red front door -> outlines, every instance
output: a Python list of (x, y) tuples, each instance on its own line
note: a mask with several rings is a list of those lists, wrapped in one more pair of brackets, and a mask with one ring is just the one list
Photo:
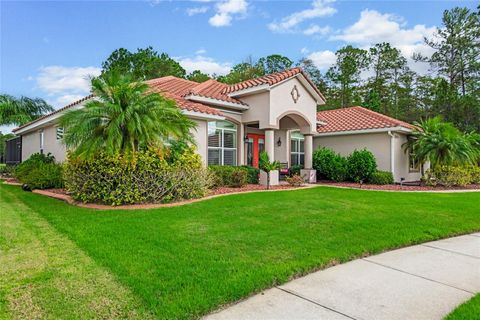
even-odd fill
[(247, 157), (247, 164), (254, 167), (258, 168), (259, 164), (259, 154), (264, 151), (265, 145), (265, 137), (264, 135), (254, 134), (247, 134), (248, 141), (247, 144), (247, 151), (246, 149)]

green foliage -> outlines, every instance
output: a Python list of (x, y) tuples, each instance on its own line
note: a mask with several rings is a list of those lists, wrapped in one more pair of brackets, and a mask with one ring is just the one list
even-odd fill
[(203, 73), (199, 70), (194, 70), (194, 71), (187, 75), (186, 78), (189, 80), (194, 81), (200, 83), (204, 82), (212, 78), (207, 74)]
[(386, 171), (382, 171), (376, 170), (370, 177), (367, 183), (381, 185), (393, 184), (394, 182), (393, 174), (390, 172)]
[(60, 188), (64, 186), (62, 165), (55, 163), (54, 157), (50, 154), (44, 155), (46, 154), (35, 153), (28, 159), (24, 161), (15, 167), (14, 175), (16, 179), (23, 183), (28, 185), (32, 189), (37, 189)]
[(425, 184), (431, 186), (435, 186), (439, 185), (448, 187), (457, 186), (465, 186), (471, 182), (471, 176), (470, 172), (467, 168), (463, 167), (453, 166), (438, 166), (434, 169), (428, 169), (423, 178)]
[(305, 181), (304, 180), (300, 175), (296, 174), (285, 178), (287, 183), (293, 186), (298, 187), (304, 185)]
[(165, 53), (160, 54), (151, 47), (148, 47), (144, 49), (138, 48), (137, 52), (133, 53), (126, 49), (120, 48), (112, 52), (110, 56), (102, 64), (102, 72), (101, 77), (107, 78), (111, 73), (129, 74), (133, 81), (146, 80), (172, 75), (181, 78), (185, 78), (186, 72), (184, 68), (176, 61), (171, 58)]
[(258, 184), (259, 182), (259, 169), (251, 166), (245, 165), (244, 165), (240, 167), (245, 168), (247, 169), (248, 179), (248, 184)]
[(200, 157), (191, 149), (186, 149), (183, 155), (176, 157), (174, 162), (169, 163), (164, 157), (151, 150), (137, 152), (133, 159), (122, 154), (108, 155), (100, 152), (93, 157), (86, 159), (76, 158), (69, 155), (65, 168), (65, 184), (75, 200), (86, 202), (102, 203), (114, 205), (141, 203), (164, 203), (201, 197), (205, 195), (211, 182), (208, 172), (203, 166)]
[(466, 135), (461, 132), (452, 124), (447, 122), (443, 122), (440, 117), (435, 117), (415, 124), (419, 128), (414, 131), (409, 141), (404, 144), (405, 151), (412, 150), (419, 162), (424, 163), (429, 160), (433, 169), (438, 166), (468, 164), (473, 164), (478, 161), (480, 154), (480, 140), (477, 134), (470, 134)]
[(15, 135), (10, 133), (4, 134), (0, 131), (0, 163), (4, 163), (6, 155), (6, 141), (10, 139), (15, 137)]
[(53, 107), (48, 104), (45, 100), (38, 98), (32, 98), (24, 97), (16, 98), (7, 94), (0, 94), (0, 125), (22, 125), (38, 118), (47, 113), (54, 111)]
[(376, 160), (374, 156), (370, 151), (365, 149), (361, 150), (355, 150), (351, 153), (347, 159), (347, 175), (349, 179), (355, 182), (368, 181), (372, 174), (376, 171), (377, 167)]
[(338, 181), (344, 181), (347, 177), (347, 159), (339, 154), (330, 149), (326, 148), (322, 148), (314, 151), (313, 156), (313, 168), (316, 170), (319, 177), (324, 178), (331, 180)]
[(213, 187), (217, 188), (222, 187), (241, 187), (249, 183), (249, 171), (246, 167), (228, 166), (213, 165), (208, 167), (213, 176)]
[(177, 106), (173, 100), (169, 100), (157, 93), (148, 93), (148, 85), (142, 82), (133, 82), (130, 76), (112, 73), (107, 76), (97, 78), (92, 80), (92, 90), (97, 99), (87, 102), (83, 108), (68, 111), (61, 117), (60, 122), (65, 129), (64, 141), (67, 146), (73, 150), (74, 155), (83, 158), (91, 157), (101, 151), (111, 155), (119, 153), (135, 156), (135, 153), (144, 148), (151, 148), (162, 149), (167, 141), (172, 138), (183, 141), (191, 141), (191, 130), (196, 125), (193, 121), (187, 118)]
[(301, 171), (303, 168), (303, 166), (301, 165), (294, 165), (290, 167), (290, 175), (292, 176), (296, 175), (300, 175)]
[(264, 74), (269, 74), (278, 72), (291, 68), (294, 62), (287, 57), (278, 54), (274, 54), (266, 57), (263, 57), (259, 59), (257, 64), (258, 64), (262, 67)]
[(263, 171), (267, 174), (267, 189), (271, 188), (270, 187), (270, 172), (275, 170), (279, 170), (281, 166), (281, 164), (277, 161), (270, 162), (269, 156), (268, 155), (266, 151), (260, 153), (259, 158), (259, 169)]

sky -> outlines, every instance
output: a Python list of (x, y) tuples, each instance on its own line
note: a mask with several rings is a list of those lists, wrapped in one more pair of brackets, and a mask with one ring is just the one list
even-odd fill
[[(414, 51), (429, 55), (432, 51), (423, 42), (423, 37), (431, 37), (440, 25), (443, 11), (459, 5), (473, 9), (478, 5), (478, 1), (355, 1), (311, 0), (300, 1), (206, 0), (183, 1), (165, 0), (131, 1), (8, 1), (0, 0), (0, 93), (42, 98), (55, 107), (59, 108), (88, 94), (89, 88), (88, 78), (99, 74), (101, 64), (113, 50), (123, 47), (132, 51), (149, 46), (178, 60), (188, 73), (196, 69), (211, 74), (225, 74), (235, 64), (249, 57), (257, 58), (271, 54), (282, 54), (296, 61), (304, 57), (310, 58), (324, 72), (335, 60), (334, 51), (348, 44), (365, 48), (377, 43), (386, 41), (399, 48), (409, 58)], [(428, 68), (423, 64), (410, 62), (410, 66), (418, 72), (426, 72)], [(7, 132), (13, 127), (0, 127), (0, 131)]]

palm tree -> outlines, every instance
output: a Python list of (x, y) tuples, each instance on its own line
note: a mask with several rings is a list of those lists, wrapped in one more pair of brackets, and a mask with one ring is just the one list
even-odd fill
[(433, 169), (438, 166), (443, 165), (473, 164), (478, 160), (480, 140), (477, 134), (464, 134), (457, 129), (453, 124), (442, 121), (440, 117), (437, 117), (414, 123), (418, 127), (413, 132), (409, 140), (402, 146), (407, 150), (412, 150), (418, 162), (423, 164), (429, 160)]
[(44, 100), (39, 98), (29, 98), (23, 96), (19, 98), (6, 94), (2, 94), (0, 97), (0, 125), (22, 125), (38, 118), (47, 113), (54, 111), (53, 107), (51, 106)]
[(188, 119), (176, 105), (174, 101), (168, 99), (157, 93), (148, 92), (149, 86), (143, 82), (131, 82), (131, 76), (112, 73), (107, 76), (92, 79), (92, 92), (95, 98), (86, 103), (84, 108), (69, 111), (61, 117), (60, 122), (65, 128), (64, 144), (73, 150), (73, 154), (81, 158), (90, 157), (101, 151), (111, 154), (122, 153), (128, 155), (133, 155), (140, 149), (150, 147), (161, 149), (169, 139), (175, 139), (192, 142), (190, 132), (195, 126), (194, 122)]
[(260, 152), (259, 163), (259, 169), (265, 172), (267, 177), (267, 191), (270, 187), (270, 173), (271, 171), (280, 169), (280, 163), (277, 161), (270, 162), (269, 156), (266, 152), (262, 152), (261, 154)]

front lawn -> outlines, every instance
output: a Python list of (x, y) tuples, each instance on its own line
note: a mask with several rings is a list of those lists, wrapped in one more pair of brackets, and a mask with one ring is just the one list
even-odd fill
[[(53, 235), (44, 237), (44, 228), (36, 229), (31, 236), (45, 238), (41, 242), (46, 251), (56, 255), (55, 275), (65, 268), (84, 270), (87, 263), (96, 272), (108, 272), (113, 291), (94, 289), (101, 284), (93, 282), (92, 296), (109, 301), (121, 292), (127, 299), (116, 310), (121, 313), (128, 307), (134, 316), (152, 313), (159, 318), (196, 318), (219, 307), (295, 277), (332, 264), (394, 248), (480, 230), (480, 193), (460, 193), (448, 194), (379, 192), (321, 187), (303, 190), (232, 195), (178, 207), (147, 210), (120, 210), (98, 211), (74, 207), (53, 199), (22, 191), (17, 187), (0, 185), (0, 209), (11, 214), (0, 214), (0, 248), (7, 256), (21, 253), (25, 248), (16, 239), (24, 225), (32, 227), (31, 218), (45, 225)], [(25, 277), (21, 270), (14, 270), (0, 263), (0, 307), (13, 317), (20, 315), (15, 298), (19, 290), (31, 287), (29, 304), (47, 314), (55, 314), (51, 309), (63, 303), (78, 303), (65, 295), (45, 293), (37, 297), (35, 287), (40, 286), (51, 286), (52, 277)], [(64, 316), (68, 318), (81, 317), (83, 310), (88, 311), (88, 302), (80, 305), (76, 311), (66, 307)], [(75, 255), (85, 255), (74, 267)], [(51, 236), (66, 241), (49, 242)], [(5, 229), (2, 225), (12, 225)]]
[(478, 294), (472, 298), (468, 301), (464, 303), (457, 308), (450, 314), (444, 320), (472, 320), (480, 318), (480, 294)]

